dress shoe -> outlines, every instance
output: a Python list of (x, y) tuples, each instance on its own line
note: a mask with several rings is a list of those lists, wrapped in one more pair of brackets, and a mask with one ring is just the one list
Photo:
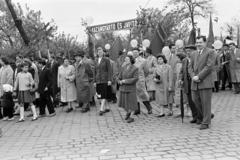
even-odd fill
[(36, 121), (38, 118), (39, 117), (36, 117), (32, 118), (32, 121)]
[(156, 116), (157, 118), (161, 118), (165, 116), (165, 114), (161, 114)]
[(196, 123), (198, 125), (200, 125), (202, 122), (203, 121), (197, 120)]
[(206, 124), (202, 124), (199, 129), (202, 130), (210, 128), (208, 127), (210, 126)]
[(56, 112), (49, 114), (48, 117), (52, 117), (56, 115)]
[(197, 121), (198, 120), (194, 119), (189, 122), (191, 123), (197, 123)]
[(106, 113), (110, 112), (110, 109), (105, 109), (104, 112)]
[(125, 120), (128, 120), (131, 114), (132, 113), (127, 113), (125, 117)]
[(18, 123), (26, 121), (23, 119), (19, 119), (17, 122)]
[(73, 111), (73, 108), (68, 108), (66, 111), (66, 113), (71, 113), (69, 112)]
[(106, 112), (104, 111), (100, 111), (99, 114), (101, 116)]
[(131, 123), (135, 121), (134, 120), (133, 118), (128, 118), (127, 123)]
[(214, 118), (214, 114), (212, 113), (211, 115), (211, 119), (213, 119)]
[(85, 113), (91, 110), (89, 108), (85, 108), (81, 110), (81, 113)]
[(140, 114), (140, 110), (139, 112), (138, 110), (134, 112), (134, 115), (139, 115)]

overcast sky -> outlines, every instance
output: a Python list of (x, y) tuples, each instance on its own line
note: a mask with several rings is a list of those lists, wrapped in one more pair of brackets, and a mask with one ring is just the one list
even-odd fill
[[(41, 10), (44, 20), (48, 21), (54, 19), (55, 23), (59, 28), (59, 32), (63, 32), (79, 36), (79, 40), (87, 39), (81, 26), (81, 18), (92, 17), (93, 21), (92, 25), (118, 21), (121, 20), (125, 20), (129, 19), (136, 18), (136, 10), (139, 9), (139, 6), (146, 7), (156, 7), (160, 8), (164, 6), (167, 0), (11, 0), (14, 2), (18, 2), (23, 5), (27, 4), (31, 8), (35, 10)], [(231, 21), (233, 17), (240, 17), (240, 0), (213, 0), (216, 12), (212, 17), (218, 17), (219, 20), (218, 23), (214, 22), (214, 35), (220, 35), (220, 27), (226, 23)], [(198, 25), (201, 29), (203, 34), (208, 35), (208, 29), (209, 19), (206, 20), (199, 20)]]

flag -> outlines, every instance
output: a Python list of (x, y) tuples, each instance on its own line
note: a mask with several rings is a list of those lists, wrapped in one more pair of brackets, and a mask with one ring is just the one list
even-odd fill
[(188, 38), (188, 43), (186, 44), (191, 45), (195, 45), (196, 41), (196, 32), (195, 28), (193, 28), (190, 33), (189, 40)]
[(91, 33), (88, 33), (88, 54), (90, 58), (94, 59), (94, 46), (93, 39)]
[(163, 46), (164, 48), (165, 39), (167, 38), (167, 34), (166, 33), (160, 24), (159, 24), (155, 30), (153, 38), (151, 41), (150, 47), (149, 47), (152, 51), (153, 55), (155, 55), (155, 56), (161, 53), (162, 51)]
[(123, 43), (120, 37), (118, 37), (114, 42), (109, 52), (110, 54), (110, 58), (115, 61), (116, 60), (117, 60), (119, 52), (119, 51), (123, 51), (123, 44), (121, 43)]
[(210, 13), (210, 15), (209, 29), (209, 33), (207, 41), (207, 47), (212, 48), (212, 44), (214, 43), (214, 35), (213, 30), (212, 17)]

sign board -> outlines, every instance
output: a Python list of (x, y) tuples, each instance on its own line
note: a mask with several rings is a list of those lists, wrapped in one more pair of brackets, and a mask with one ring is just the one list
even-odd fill
[(91, 33), (96, 33), (103, 32), (114, 31), (119, 30), (130, 29), (134, 27), (138, 26), (140, 21), (137, 19), (132, 19), (130, 20), (122, 21), (110, 23), (100, 25), (90, 26), (87, 28), (89, 29)]

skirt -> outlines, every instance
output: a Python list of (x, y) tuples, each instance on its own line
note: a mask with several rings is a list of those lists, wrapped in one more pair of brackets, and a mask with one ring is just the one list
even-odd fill
[(35, 99), (35, 92), (30, 92), (29, 90), (27, 91), (19, 91), (18, 94), (18, 102), (21, 103), (32, 103)]
[(130, 111), (134, 111), (138, 110), (137, 98), (136, 93), (137, 92), (122, 92), (120, 91), (119, 103), (119, 107), (124, 108), (122, 109), (126, 109), (124, 110), (128, 112)]
[(96, 85), (96, 90), (98, 97), (98, 99), (109, 99), (109, 95), (111, 94), (111, 91), (110, 91), (107, 83), (101, 83)]

